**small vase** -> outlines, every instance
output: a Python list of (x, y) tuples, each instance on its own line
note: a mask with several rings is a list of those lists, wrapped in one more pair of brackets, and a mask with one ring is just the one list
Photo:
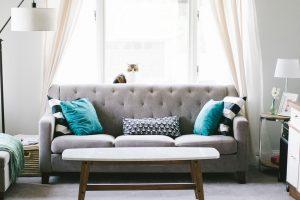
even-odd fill
[(270, 108), (270, 112), (273, 116), (274, 115), (276, 114), (275, 103), (275, 98), (273, 98), (272, 103)]

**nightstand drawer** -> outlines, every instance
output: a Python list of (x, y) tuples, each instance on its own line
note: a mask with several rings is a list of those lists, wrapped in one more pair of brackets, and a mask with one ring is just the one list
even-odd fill
[(298, 160), (293, 157), (289, 155), (288, 157), (287, 166), (287, 182), (296, 188), (298, 188), (299, 168), (299, 160)]
[(291, 128), (289, 130), (289, 137), (288, 142), (289, 140), (288, 151), (288, 155), (293, 157), (298, 160), (299, 160), (300, 146), (300, 133), (298, 133), (295, 129)]
[(290, 122), (296, 129), (300, 130), (300, 111), (293, 108), (291, 108), (291, 115)]

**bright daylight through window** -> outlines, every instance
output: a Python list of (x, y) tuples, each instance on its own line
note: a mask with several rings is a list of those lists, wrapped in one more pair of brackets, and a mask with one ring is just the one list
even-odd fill
[[(213, 13), (210, 7), (210, 1), (199, 0), (196, 4), (190, 2), (195, 0), (91, 0), (83, 2), (80, 15), (72, 37), (67, 47), (54, 82), (62, 84), (73, 83), (112, 83), (114, 78), (121, 73), (128, 77), (127, 66), (131, 64), (137, 64), (139, 69), (135, 76), (135, 83), (181, 83), (196, 82), (224, 84), (232, 83), (229, 69), (215, 23)], [(195, 48), (191, 46), (191, 32), (195, 35)], [(196, 57), (197, 62), (191, 62), (192, 56)], [(199, 13), (198, 17), (192, 17), (193, 13)], [(197, 5), (192, 10), (191, 5)], [(196, 27), (191, 27), (191, 24), (196, 24)], [(197, 12), (191, 12), (195, 8)], [(98, 19), (103, 23), (97, 23)], [(105, 46), (99, 48), (100, 44)], [(98, 51), (103, 48), (102, 52)]]

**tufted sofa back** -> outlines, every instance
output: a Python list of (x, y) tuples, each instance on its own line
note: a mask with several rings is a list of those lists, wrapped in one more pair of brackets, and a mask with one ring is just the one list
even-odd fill
[(89, 99), (93, 104), (98, 114), (99, 119), (105, 130), (105, 133), (115, 136), (122, 135), (122, 118), (126, 117), (133, 118), (140, 118), (173, 116), (176, 115), (180, 117), (180, 128), (182, 134), (191, 134), (193, 130), (193, 126), (196, 118), (199, 112), (207, 101), (211, 99), (220, 100), (227, 96), (237, 96), (236, 89), (232, 86), (214, 86), (192, 85), (144, 85), (122, 84), (104, 84), (100, 85), (53, 85), (48, 92), (49, 96), (62, 100), (73, 100), (84, 97)]

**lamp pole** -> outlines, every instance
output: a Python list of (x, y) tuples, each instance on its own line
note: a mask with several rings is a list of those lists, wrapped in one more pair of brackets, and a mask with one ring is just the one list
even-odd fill
[(287, 92), (288, 88), (288, 78), (285, 78), (285, 92)]
[[(3, 41), (0, 37), (0, 80), (1, 78), (0, 82), (1, 86), (0, 86), (1, 104), (1, 116), (2, 128), (2, 132), (5, 133), (5, 120), (4, 103), (4, 95), (3, 78), (3, 67), (2, 50), (2, 43)], [(0, 30), (0, 35), (6, 27), (10, 21), (11, 19), (11, 15), (6, 21), (5, 23)], [(26, 0), (21, 0), (17, 7), (19, 8), (23, 3)]]

